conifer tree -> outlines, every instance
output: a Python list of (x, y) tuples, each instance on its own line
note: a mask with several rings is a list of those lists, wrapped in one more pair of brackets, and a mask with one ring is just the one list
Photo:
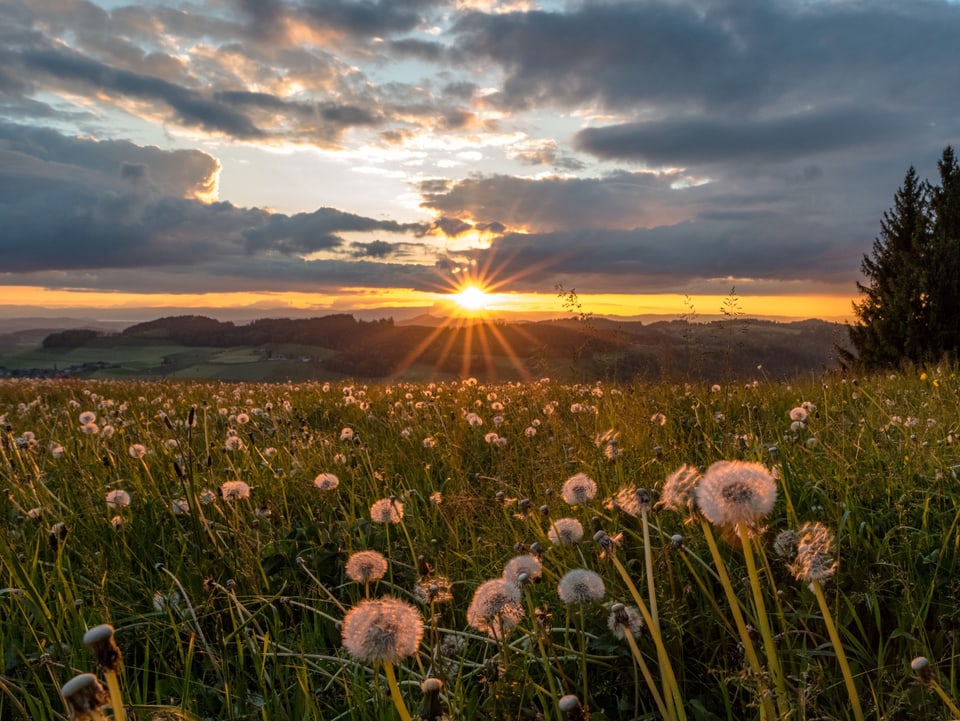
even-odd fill
[(936, 362), (946, 355), (955, 357), (960, 349), (960, 171), (953, 149), (947, 146), (938, 164), (940, 186), (919, 181), (915, 169), (911, 166), (894, 198), (894, 206), (884, 214), (879, 237), (874, 240), (871, 256), (865, 255), (860, 268), (868, 282), (857, 284), (863, 300), (853, 304), (858, 323), (848, 329), (856, 354), (845, 354), (847, 360), (855, 360), (869, 368), (896, 366), (906, 362), (921, 363)]
[(879, 237), (874, 240), (872, 254), (863, 258), (861, 269), (868, 283), (857, 283), (858, 291), (865, 297), (853, 307), (859, 323), (849, 328), (850, 339), (857, 354), (847, 360), (856, 360), (868, 367), (893, 366), (905, 360), (919, 361), (923, 351), (922, 329), (926, 324), (926, 308), (923, 290), (923, 258), (929, 244), (929, 226), (925, 189), (912, 165), (907, 172), (903, 184), (894, 197), (894, 206), (884, 213)]

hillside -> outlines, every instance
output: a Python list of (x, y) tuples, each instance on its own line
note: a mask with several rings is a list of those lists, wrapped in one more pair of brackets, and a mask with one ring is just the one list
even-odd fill
[(733, 319), (703, 323), (664, 321), (649, 324), (596, 318), (528, 322), (448, 321), (446, 325), (399, 325), (390, 320), (363, 321), (346, 314), (304, 319), (260, 319), (243, 325), (202, 316), (172, 316), (133, 325), (118, 333), (63, 331), (38, 338), (38, 334), (18, 333), (17, 341), (0, 347), (0, 372), (9, 375), (64, 375), (80, 377), (160, 378), (165, 377), (279, 381), (352, 377), (360, 379), (440, 379), (471, 376), (487, 380), (518, 380), (544, 376), (588, 380), (700, 378), (715, 379), (766, 377), (783, 378), (835, 369), (835, 346), (846, 342), (845, 326), (816, 320), (787, 323), (746, 319)]

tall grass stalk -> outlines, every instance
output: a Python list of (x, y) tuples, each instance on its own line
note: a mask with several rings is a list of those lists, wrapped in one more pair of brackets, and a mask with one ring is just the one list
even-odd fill
[(776, 704), (780, 718), (789, 718), (789, 711), (785, 683), (778, 652), (773, 637), (772, 631), (763, 596), (763, 592), (753, 551), (753, 539), (749, 528), (746, 523), (740, 522), (737, 531), (741, 542), (757, 616), (757, 620), (765, 650), (768, 666), (776, 692)]
[(759, 687), (759, 695), (764, 718), (768, 721), (774, 721), (777, 717), (775, 708), (765, 688), (765, 677), (755, 648), (740, 607), (740, 602), (733, 588), (722, 557), (713, 534), (711, 524), (703, 517), (701, 524), (719, 578), (727, 598), (737, 631), (755, 682)]
[[(840, 637), (824, 595), (820, 582), (816, 579), (812, 579), (809, 586), (817, 599), (823, 618), (841, 670), (850, 704), (856, 721), (864, 721), (864, 716), (849, 664)], [(960, 718), (960, 712), (954, 712), (956, 716)]]

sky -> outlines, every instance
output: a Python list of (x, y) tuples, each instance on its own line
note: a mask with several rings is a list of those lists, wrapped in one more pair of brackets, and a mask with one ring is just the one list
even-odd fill
[(471, 283), (487, 293), (464, 295), (464, 306), (532, 314), (669, 315), (709, 319), (735, 294), (738, 312), (757, 317), (849, 319), (862, 263), (910, 165), (932, 181), (943, 148), (960, 142), (960, 4), (943, 0), (570, 0), (206, 0), (201, 2), (0, 0), (0, 315), (51, 314), (144, 319), (177, 311), (257, 317), (391, 309), (441, 308)]

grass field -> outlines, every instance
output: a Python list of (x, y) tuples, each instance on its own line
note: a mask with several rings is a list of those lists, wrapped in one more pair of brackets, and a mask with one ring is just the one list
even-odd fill
[[(960, 381), (954, 368), (856, 378), (812, 377), (791, 383), (636, 385), (533, 383), (253, 383), (0, 380), (2, 523), (0, 531), (0, 719), (67, 719), (61, 686), (79, 673), (106, 675), (81, 640), (89, 628), (109, 622), (124, 658), (118, 686), (128, 712), (138, 719), (594, 719), (942, 719), (959, 717), (960, 578), (958, 572)], [(218, 351), (203, 362), (242, 369), (251, 361), (245, 351)], [(109, 700), (104, 714), (119, 716)]]

